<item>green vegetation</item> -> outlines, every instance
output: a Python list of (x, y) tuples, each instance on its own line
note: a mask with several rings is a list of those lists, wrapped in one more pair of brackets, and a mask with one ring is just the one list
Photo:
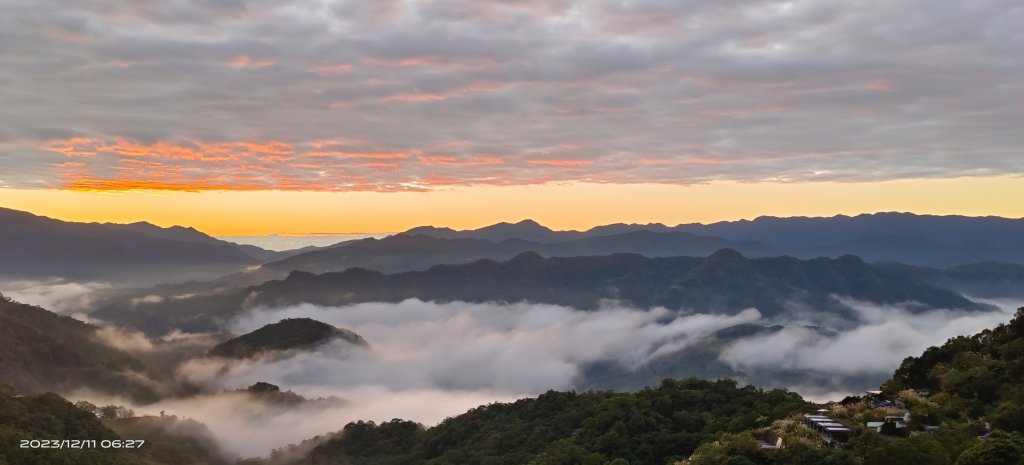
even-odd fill
[(933, 393), (925, 402), (916, 402), (911, 411), (934, 422), (985, 419), (995, 428), (1011, 431), (1024, 432), (1024, 342), (1024, 317), (1019, 310), (1017, 317), (1008, 324), (973, 335), (954, 338), (942, 346), (929, 348), (919, 357), (910, 357), (904, 360), (892, 379), (884, 384), (883, 388), (887, 394), (894, 395), (907, 389), (927, 390)]
[(144, 463), (125, 451), (103, 451), (96, 449), (82, 450), (21, 448), (21, 440), (111, 440), (118, 439), (117, 435), (103, 424), (95, 415), (79, 408), (55, 394), (46, 394), (19, 396), (10, 387), (0, 387), (0, 464), (9, 465), (127, 465)]
[[(893, 406), (880, 407), (869, 399), (847, 398), (839, 405), (832, 405), (829, 415), (861, 431), (844, 449), (827, 449), (821, 441), (808, 441), (810, 428), (783, 428), (785, 422), (778, 422), (767, 429), (784, 438), (787, 446), (780, 450), (760, 449), (753, 436), (757, 431), (734, 435), (720, 435), (716, 441), (702, 446), (686, 465), (778, 465), (826, 464), (881, 465), (906, 463), (934, 465), (1024, 465), (1024, 377), (1024, 307), (1010, 323), (970, 336), (953, 338), (940, 347), (929, 348), (919, 357), (909, 357), (883, 386), (883, 398), (894, 399)], [(893, 423), (886, 423), (880, 434), (863, 426), (869, 421), (881, 421), (887, 416), (899, 416), (907, 412), (911, 414), (907, 428), (896, 428)]]
[(222, 465), (228, 463), (227, 454), (222, 451), (205, 425), (193, 420), (179, 418), (175, 416), (147, 416), (143, 417), (123, 418), (105, 420), (105, 424), (122, 438), (129, 439), (144, 439), (149, 444), (141, 449), (131, 452), (133, 456), (137, 457), (152, 465)]
[(277, 323), (267, 325), (250, 333), (231, 339), (220, 344), (211, 349), (209, 354), (215, 356), (237, 358), (245, 358), (255, 356), (267, 352), (307, 348), (326, 343), (336, 339), (342, 339), (352, 344), (363, 346), (367, 345), (366, 341), (356, 333), (307, 318), (297, 318), (293, 319), (285, 319)]
[[(247, 459), (246, 464), (301, 465), (667, 465), (881, 465), (905, 463), (919, 465), (1024, 465), (1024, 309), (1009, 323), (971, 336), (957, 337), (904, 361), (876, 398), (851, 397), (827, 406), (829, 416), (858, 431), (851, 440), (829, 448), (818, 433), (802, 423), (801, 415), (819, 408), (784, 390), (765, 391), (728, 380), (664, 380), (659, 386), (634, 392), (548, 392), (536, 398), (482, 406), (430, 428), (398, 419), (383, 423), (355, 422), (333, 435), (276, 451), (269, 459)], [(6, 387), (0, 393), (0, 465), (43, 464), (220, 464), (224, 457), (201, 424), (172, 417), (134, 417), (131, 411), (115, 406), (73, 405), (53, 394), (19, 396)], [(88, 350), (92, 326), (3, 299), (0, 316), (24, 332), (52, 329), (72, 348)], [(340, 337), (337, 329), (312, 320), (285, 320), (242, 337), (248, 350), (272, 350), (280, 342), (289, 348), (306, 346), (312, 336)], [(114, 439), (118, 438), (150, 440), (148, 448), (138, 451), (41, 451), (15, 448), (21, 439)], [(743, 265), (740, 257), (720, 254), (709, 271), (696, 268), (688, 273), (695, 280), (720, 281), (719, 271)], [(262, 399), (292, 398), (268, 383), (256, 383), (245, 394)], [(2, 352), (32, 356), (32, 339), (12, 331), (10, 339), (24, 345)], [(124, 355), (115, 352), (95, 354), (117, 360)], [(866, 427), (866, 422), (883, 422), (878, 431)], [(740, 332), (762, 330), (743, 326)], [(782, 448), (771, 447), (780, 438)]]
[(0, 380), (22, 391), (31, 392), (88, 388), (110, 393), (126, 395), (139, 400), (154, 400), (155, 395), (150, 387), (136, 381), (131, 373), (140, 374), (144, 371), (143, 365), (129, 354), (105, 345), (95, 339), (96, 327), (68, 317), (55, 314), (39, 307), (22, 304), (0, 295), (0, 346)]
[[(0, 385), (0, 465), (223, 465), (229, 462), (205, 426), (195, 421), (169, 416), (135, 417), (131, 410), (113, 405), (98, 407), (87, 402), (72, 403), (53, 393), (30, 395), (20, 395), (12, 388)], [(21, 448), (23, 440), (81, 440), (96, 441), (94, 445), (80, 449), (62, 448)], [(144, 440), (145, 444), (139, 449), (122, 449), (102, 448), (101, 441)]]
[(764, 426), (795, 411), (805, 411), (812, 407), (797, 395), (781, 390), (763, 391), (750, 386), (740, 387), (732, 380), (710, 381), (689, 379), (680, 381), (666, 380), (660, 386), (635, 393), (589, 392), (580, 394), (568, 392), (549, 392), (538, 397), (505, 404), (493, 404), (477, 408), (426, 430), (412, 422), (397, 420), (377, 425), (371, 422), (350, 423), (340, 434), (315, 448), (304, 463), (313, 464), (419, 464), (556, 465), (621, 463), (642, 464), (663, 464), (685, 458), (700, 444), (712, 438), (719, 431), (734, 432)]

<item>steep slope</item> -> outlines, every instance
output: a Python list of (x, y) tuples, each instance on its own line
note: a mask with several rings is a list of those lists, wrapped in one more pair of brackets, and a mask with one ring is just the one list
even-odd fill
[[(120, 284), (161, 282), (218, 276), (260, 262), (232, 245), (184, 228), (166, 230), (148, 224), (116, 225), (65, 222), (8, 209), (0, 209), (0, 279), (32, 279), (48, 277), (61, 277), (77, 280), (92, 280), (115, 281)], [(197, 240), (197, 234), (209, 239)]]
[[(923, 463), (941, 465), (1024, 465), (1024, 315), (1022, 307), (1009, 323), (969, 336), (955, 337), (939, 347), (931, 347), (919, 356), (906, 358), (879, 394), (863, 397), (852, 396), (827, 406), (829, 417), (853, 428), (856, 432), (843, 449), (824, 443), (817, 432), (804, 426), (801, 418), (797, 415), (763, 429), (736, 434), (724, 434), (700, 447), (684, 465), (723, 465), (737, 463), (752, 465), (814, 465), (824, 463), (838, 463), (854, 465), (886, 465), (894, 463)], [(776, 450), (762, 448), (754, 438), (767, 436), (783, 438), (785, 448)], [(865, 425), (877, 421), (881, 426), (878, 431)]]
[(340, 339), (357, 346), (367, 346), (366, 341), (356, 333), (307, 318), (294, 318), (267, 325), (252, 332), (233, 338), (215, 346), (209, 351), (209, 355), (234, 358), (246, 358), (270, 352), (309, 348), (328, 343), (334, 340)]
[(968, 421), (978, 418), (987, 418), (995, 428), (1024, 433), (1024, 308), (1020, 308), (1010, 323), (970, 336), (962, 336), (951, 339), (941, 346), (929, 348), (920, 356), (905, 359), (889, 381), (882, 386), (887, 394), (894, 396), (907, 389), (926, 390), (930, 393), (929, 398), (938, 408), (929, 412), (937, 422), (943, 419)]
[(126, 395), (140, 399), (152, 399), (155, 395), (147, 386), (137, 381), (137, 375), (144, 373), (142, 364), (129, 354), (102, 344), (95, 339), (96, 327), (68, 317), (58, 315), (40, 308), (17, 303), (0, 295), (0, 384), (7, 384), (21, 390), (34, 391), (68, 391), (81, 388), (87, 388), (109, 393)]

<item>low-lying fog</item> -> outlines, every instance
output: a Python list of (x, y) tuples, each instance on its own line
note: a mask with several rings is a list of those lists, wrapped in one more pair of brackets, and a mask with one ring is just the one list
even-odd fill
[[(761, 370), (800, 370), (842, 378), (852, 376), (885, 379), (906, 356), (914, 355), (953, 336), (971, 334), (1010, 320), (1017, 303), (999, 302), (1002, 311), (966, 312), (943, 310), (915, 313), (902, 306), (875, 306), (857, 302), (845, 302), (861, 316), (856, 324), (816, 321), (807, 312), (797, 321), (767, 321), (753, 308), (735, 315), (695, 314), (680, 316), (661, 308), (642, 310), (610, 304), (598, 311), (584, 312), (554, 305), (512, 304), (432, 303), (413, 299), (398, 303), (366, 303), (343, 307), (325, 307), (307, 304), (276, 308), (254, 308), (228, 325), (233, 332), (244, 333), (285, 318), (308, 317), (357, 332), (371, 344), (368, 350), (340, 341), (288, 356), (245, 360), (198, 358), (184, 363), (176, 370), (179, 377), (205, 386), (210, 393), (249, 386), (258, 381), (270, 382), (309, 398), (333, 396), (348, 401), (327, 406), (317, 404), (287, 409), (260, 404), (242, 395), (205, 395), (193, 398), (167, 400), (146, 406), (130, 406), (138, 412), (154, 414), (163, 411), (205, 422), (230, 451), (246, 456), (264, 455), (274, 448), (342, 428), (348, 421), (404, 418), (430, 425), (482, 404), (536, 395), (550, 389), (573, 389), (584, 365), (611, 360), (631, 369), (641, 369), (651, 358), (682, 349), (715, 331), (742, 323), (786, 324), (785, 330), (738, 340), (725, 347), (719, 359), (741, 372)], [(787, 386), (815, 400), (837, 399), (851, 392), (794, 382)], [(109, 343), (144, 353), (147, 347), (138, 334), (107, 331), (104, 336)], [(802, 325), (835, 323), (829, 335)], [(127, 404), (122, 400), (80, 395), (95, 402)]]
[[(97, 337), (105, 343), (129, 351), (148, 364), (175, 365), (175, 377), (203, 386), (207, 394), (186, 399), (168, 399), (148, 406), (133, 405), (125, 400), (75, 392), (74, 398), (129, 406), (139, 413), (157, 414), (161, 411), (205, 422), (229, 451), (245, 456), (266, 455), (271, 449), (342, 428), (348, 421), (408, 419), (430, 425), (479, 405), (536, 395), (550, 389), (565, 390), (580, 387), (585, 366), (609, 360), (629, 370), (642, 370), (651, 359), (685, 349), (718, 330), (741, 324), (783, 325), (785, 329), (735, 340), (719, 348), (720, 363), (757, 381), (756, 373), (788, 373), (774, 384), (794, 390), (814, 401), (835, 400), (887, 378), (903, 359), (954, 336), (972, 334), (1010, 320), (1020, 301), (984, 301), (999, 307), (1000, 311), (970, 312), (943, 310), (913, 312), (910, 305), (881, 306), (843, 300), (858, 316), (856, 321), (827, 318), (812, 309), (791, 308), (786, 320), (767, 320), (754, 308), (732, 315), (693, 312), (683, 315), (661, 308), (642, 310), (610, 302), (598, 311), (585, 312), (555, 305), (517, 304), (432, 303), (413, 299), (398, 303), (366, 303), (342, 307), (327, 307), (305, 304), (276, 308), (252, 308), (228, 325), (228, 330), (241, 334), (285, 318), (307, 317), (357, 332), (371, 344), (367, 350), (339, 340), (312, 350), (263, 359), (231, 360), (200, 357), (223, 336), (173, 333), (157, 341), (129, 331), (104, 328)], [(3, 292), (14, 299), (88, 320), (81, 312), (106, 285), (60, 281), (22, 282), (3, 284)], [(263, 404), (241, 394), (225, 395), (219, 391), (244, 388), (261, 380), (310, 398), (337, 397), (348, 402), (286, 408)]]

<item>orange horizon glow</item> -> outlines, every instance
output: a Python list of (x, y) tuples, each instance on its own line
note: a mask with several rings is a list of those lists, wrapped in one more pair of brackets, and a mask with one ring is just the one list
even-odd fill
[(143, 220), (162, 226), (190, 226), (215, 236), (254, 236), (275, 234), (352, 233), (390, 233), (428, 224), (466, 230), (499, 222), (532, 219), (556, 230), (580, 230), (609, 223), (705, 223), (770, 216), (829, 216), (893, 211), (945, 215), (1024, 217), (1024, 177), (999, 176), (881, 181), (857, 183), (823, 182), (788, 183), (719, 181), (694, 185), (650, 184), (609, 184), (574, 182), (503, 186), (483, 185), (453, 185), (403, 192), (339, 192), (272, 190), (207, 190), (193, 193), (174, 185), (138, 184), (138, 190), (98, 191), (0, 188), (0, 207), (12, 208), (67, 221), (129, 223)]

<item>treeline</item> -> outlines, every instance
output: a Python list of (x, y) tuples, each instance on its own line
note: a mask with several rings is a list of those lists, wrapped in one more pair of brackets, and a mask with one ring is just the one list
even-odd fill
[(814, 407), (795, 394), (781, 390), (764, 391), (750, 386), (741, 387), (733, 380), (710, 381), (688, 379), (664, 381), (661, 385), (634, 393), (602, 392), (549, 392), (538, 397), (505, 404), (500, 403), (479, 407), (426, 430), (415, 423), (399, 420), (384, 423), (360, 422), (347, 425), (341, 433), (319, 445), (300, 464), (395, 465), (401, 464), (574, 465), (666, 464), (687, 457), (702, 443), (712, 438), (719, 432), (738, 432), (767, 425), (794, 412), (804, 412)]

